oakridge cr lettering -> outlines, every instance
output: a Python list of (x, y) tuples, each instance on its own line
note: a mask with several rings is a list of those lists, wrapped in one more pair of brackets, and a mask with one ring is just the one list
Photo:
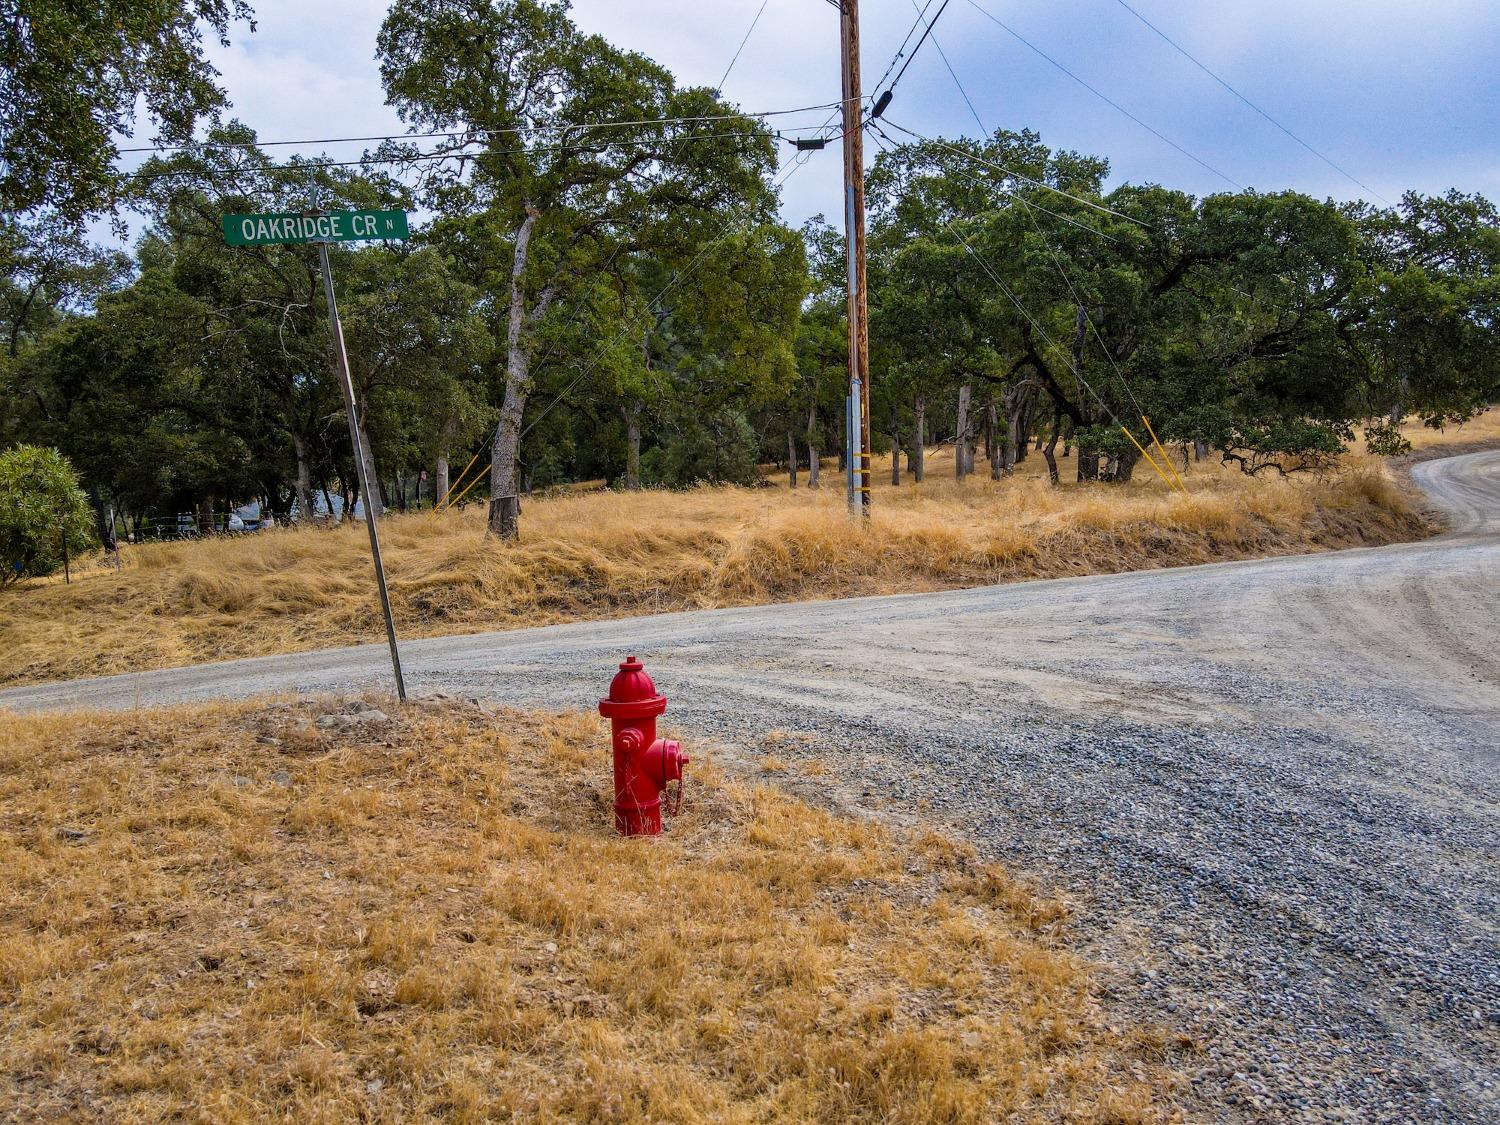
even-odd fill
[(332, 241), (391, 239), (398, 240), (408, 238), (407, 214), (402, 211), (352, 211), (317, 215), (283, 214), (227, 215), (221, 219), (226, 241), (232, 245), (262, 245)]

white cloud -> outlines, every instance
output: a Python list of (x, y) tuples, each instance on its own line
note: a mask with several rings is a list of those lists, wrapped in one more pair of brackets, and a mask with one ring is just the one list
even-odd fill
[[(1445, 0), (1441, 3), (1375, 0), (1132, 0), (1132, 5), (1305, 138), (1392, 199), (1405, 185), (1433, 191), (1451, 183), (1500, 195), (1500, 143), (1492, 128), (1500, 106), (1491, 62), (1500, 43), (1500, 7), (1491, 0)], [(1358, 189), (1233, 99), (1110, 0), (1083, 0), (1067, 5), (978, 0), (1065, 64), (1176, 141), (1242, 182), (1344, 196)], [(401, 124), (386, 104), (374, 58), (376, 36), (387, 6), (380, 0), (259, 0), (255, 35), (237, 28), (231, 48), (210, 47), (239, 116), (268, 140), (397, 132)], [(1108, 156), (1121, 178), (1160, 181), (1203, 193), (1225, 185), (1102, 103), (987, 21), (967, 0), (952, 0), (936, 35), (989, 126), (1037, 127), (1049, 143)], [(717, 83), (761, 0), (574, 0), (578, 25), (659, 60), (688, 84)], [(747, 109), (762, 110), (829, 102), (838, 97), (838, 15), (823, 0), (771, 0), (726, 85), (726, 95)], [(974, 132), (973, 119), (930, 43), (910, 68), (891, 116), (926, 133)], [(785, 215), (794, 223), (817, 211), (838, 215), (842, 188), (838, 152), (834, 147), (814, 156), (784, 189)], [(865, 80), (878, 77), (914, 18), (912, 0), (864, 0)]]

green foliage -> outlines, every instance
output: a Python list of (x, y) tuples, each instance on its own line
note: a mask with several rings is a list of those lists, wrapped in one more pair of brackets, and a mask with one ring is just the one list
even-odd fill
[[(1398, 211), (1345, 210), (1295, 193), (1236, 192), (1200, 200), (1160, 187), (1124, 187), (1100, 197), (1101, 163), (1049, 152), (1033, 134), (1000, 133), (982, 142), (903, 145), (881, 154), (874, 173), (871, 281), (875, 346), (886, 386), (908, 396), (948, 400), (959, 383), (989, 385), (1009, 403), (1020, 388), (1038, 383), (1074, 428), (1084, 449), (1119, 458), (1126, 472), (1134, 450), (1118, 427), (1149, 415), (1164, 441), (1206, 441), (1249, 473), (1321, 467), (1362, 423), (1380, 444), (1404, 414), (1438, 425), (1465, 419), (1500, 394), (1495, 271), (1500, 262), (1500, 224), (1487, 201), (1454, 194), (1435, 201), (1411, 195)], [(1050, 184), (1110, 208), (1108, 213), (1037, 187)], [(1384, 429), (1367, 420), (1391, 417)]]
[(117, 137), (130, 134), (139, 104), (144, 105), (166, 142), (187, 142), (201, 118), (213, 118), (227, 102), (216, 84), (217, 73), (203, 56), (202, 35), (209, 31), (226, 45), (232, 23), (252, 17), (247, 0), (112, 0), (108, 3), (60, 3), (55, 0), (13, 0), (0, 13), (0, 212), (20, 213), (43, 207), (58, 209), (73, 219), (113, 204), (117, 197)]
[(1412, 444), (1402, 433), (1399, 427), (1384, 419), (1365, 426), (1364, 435), (1369, 451), (1379, 456), (1396, 456), (1408, 453), (1412, 450)]
[[(67, 34), (85, 49), (59, 73), (113, 74), (128, 47), (140, 69), (31, 103), (38, 137), (72, 113), (85, 123), (64, 145), (7, 165), (1, 191), (48, 206), (0, 221), (0, 441), (56, 446), (106, 504), (136, 519), (259, 498), (277, 515), (309, 510), (323, 489), (351, 498), (355, 476), (341, 392), (330, 373), (328, 321), (314, 246), (226, 248), (218, 224), (222, 213), (329, 207), (402, 207), (432, 216), (410, 243), (331, 248), (362, 419), (386, 483), (436, 466), (513, 461), (512, 488), (600, 478), (678, 487), (702, 481), (754, 482), (760, 457), (785, 457), (788, 439), (830, 455), (841, 448), (848, 348), (843, 235), (819, 216), (797, 233), (776, 221), (775, 138), (708, 88), (682, 86), (663, 66), (577, 29), (563, 0), (395, 0), (380, 34), (377, 56), (389, 98), (410, 125), (445, 139), (385, 146), (401, 177), (271, 159), (243, 124), (213, 120), (203, 139), (146, 165), (134, 188), (150, 224), (131, 261), (90, 246), (71, 211), (107, 197), (108, 146), (89, 148), (67, 193), (35, 195), (40, 172), (79, 157), (69, 148), (142, 90), (174, 137), (217, 106), (189, 13), (220, 36), (247, 10), (231, 0), (153, 8), (166, 37), (140, 48), (149, 13), (126, 1), (115, 18), (27, 7), (0, 34), (0, 50), (51, 58)], [(1092, 464), (1127, 480), (1139, 455), (1120, 426), (1143, 436), (1145, 414), (1166, 443), (1203, 442), (1251, 474), (1324, 466), (1361, 429), (1376, 451), (1399, 452), (1403, 420), (1441, 427), (1470, 417), (1500, 393), (1500, 214), (1479, 195), (1406, 196), (1398, 207), (1338, 206), (1292, 192), (1235, 192), (1200, 199), (1158, 184), (1105, 189), (1106, 161), (1048, 147), (1034, 131), (999, 131), (985, 138), (885, 146), (870, 175), (871, 419), (909, 443), (916, 412), (940, 441), (953, 437), (958, 387), (1021, 442), (1058, 420)], [(25, 58), (0, 93), (46, 78)]]
[(52, 213), (27, 221), (0, 215), (0, 348), (12, 360), (58, 325), (66, 314), (84, 309), (120, 283), (130, 270), (126, 256), (89, 245), (83, 226)]
[(1237, 423), (1220, 446), (1225, 462), (1238, 464), (1247, 474), (1254, 475), (1271, 468), (1284, 477), (1291, 471), (1324, 468), (1339, 454), (1345, 451), (1345, 443), (1353, 434), (1339, 423), (1323, 423), (1297, 418), (1267, 419), (1259, 424), (1252, 419)]
[(725, 408), (706, 414), (687, 412), (670, 419), (664, 440), (642, 457), (642, 480), (648, 485), (681, 488), (702, 483), (752, 485), (757, 482), (757, 445), (754, 431), (743, 412)]
[(63, 566), (63, 551), (75, 556), (93, 546), (91, 509), (71, 466), (58, 451), (31, 445), (18, 445), (0, 453), (0, 586), (25, 577), (46, 577)]

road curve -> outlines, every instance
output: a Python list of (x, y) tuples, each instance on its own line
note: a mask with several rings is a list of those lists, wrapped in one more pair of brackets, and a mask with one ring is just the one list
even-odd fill
[[(591, 707), (623, 653), (638, 651), (671, 699), (675, 722), (745, 748), (773, 728), (807, 733), (811, 751), (837, 763), (841, 798), (884, 815), (907, 815), (918, 800), (990, 851), (1071, 894), (1090, 950), (1109, 965), (1113, 1002), (1189, 1032), (1203, 1049), (1187, 1059), (1194, 1111), (1211, 1119), (1500, 1121), (1500, 655), (1494, 628), (1500, 585), (1500, 452), (1422, 463), (1412, 476), (1451, 523), (1446, 535), (1402, 546), (938, 593), (690, 613), (410, 642), (402, 646), (409, 685), (547, 707)], [(381, 645), (0, 691), (0, 708), (129, 707), (282, 691), (384, 690), (390, 671)]]

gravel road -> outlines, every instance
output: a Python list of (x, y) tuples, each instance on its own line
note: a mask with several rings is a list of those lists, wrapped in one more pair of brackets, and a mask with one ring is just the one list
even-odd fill
[[(1500, 1121), (1500, 650), (1493, 633), (1500, 585), (1500, 452), (1422, 463), (1412, 474), (1453, 528), (1437, 539), (1403, 546), (932, 594), (717, 611), (405, 643), (411, 686), (552, 707), (591, 707), (624, 652), (638, 651), (672, 702), (669, 719), (744, 753), (773, 728), (807, 735), (807, 751), (838, 764), (839, 798), (879, 816), (908, 817), (916, 804), (1076, 901), (1085, 950), (1105, 964), (1111, 1003), (1191, 1036), (1189, 1112), (1204, 1120)], [(383, 690), (388, 674), (382, 645), (0, 692), (0, 707), (117, 707), (275, 691)]]

